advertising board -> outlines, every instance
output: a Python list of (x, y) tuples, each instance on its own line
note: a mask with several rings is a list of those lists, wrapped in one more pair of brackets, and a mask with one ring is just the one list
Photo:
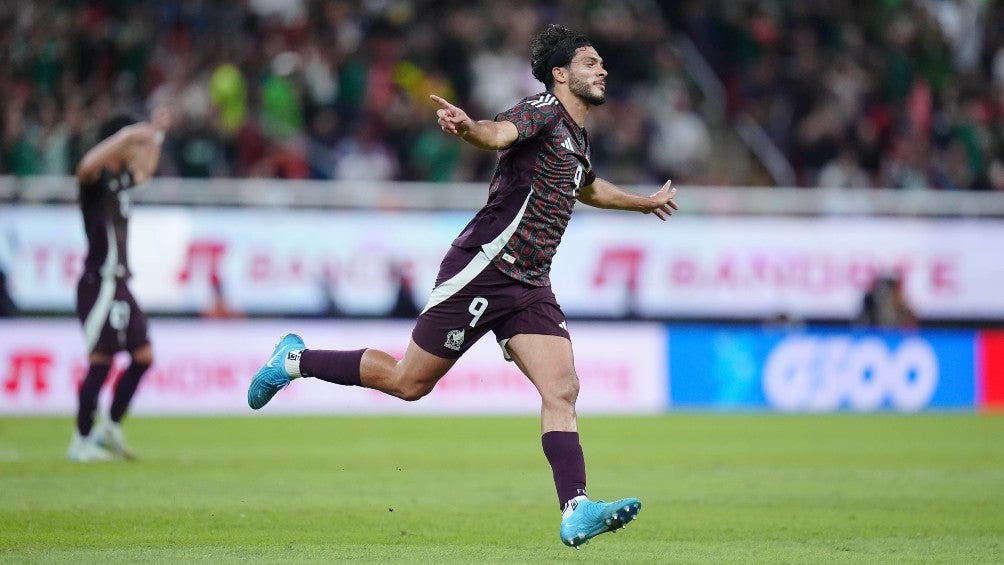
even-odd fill
[[(142, 381), (132, 409), (133, 414), (252, 414), (247, 405), (247, 388), (252, 375), (267, 360), (278, 337), (295, 329), (310, 347), (327, 349), (377, 347), (397, 356), (403, 355), (412, 327), (410, 322), (322, 320), (239, 320), (217, 321), (154, 319), (150, 327), (156, 360)], [(337, 386), (314, 379), (299, 380), (279, 393), (260, 413), (267, 414), (315, 413), (320, 414), (538, 414), (541, 400), (535, 389), (514, 364), (504, 360), (500, 349), (490, 334), (471, 349), (440, 382), (431, 394), (416, 402), (405, 402), (368, 389)], [(657, 413), (663, 411), (666, 395), (666, 361), (664, 328), (657, 324), (636, 325), (571, 323), (581, 389), (578, 405), (579, 413)], [(72, 414), (76, 409), (76, 393), (87, 370), (82, 334), (77, 322), (70, 320), (21, 320), (0, 322), (0, 414)], [(108, 406), (110, 390), (129, 358), (119, 356), (103, 393), (103, 406)]]
[[(603, 211), (574, 214), (553, 265), (552, 284), (566, 314), (571, 317), (716, 318), (769, 319), (779, 315), (813, 319), (851, 319), (861, 311), (863, 295), (877, 274), (895, 273), (903, 279), (907, 300), (922, 319), (1004, 320), (1004, 297), (997, 282), (1003, 279), (1004, 221), (955, 219), (700, 217), (676, 216), (665, 224), (647, 216)], [(423, 307), (433, 286), (441, 258), (469, 218), (467, 212), (316, 211), (296, 209), (147, 207), (136, 207), (131, 224), (130, 253), (134, 292), (146, 309), (167, 314), (189, 314), (207, 310), (217, 298), (214, 283), (230, 307), (249, 314), (384, 316), (403, 303), (411, 309)], [(8, 273), (8, 288), (22, 311), (71, 311), (85, 246), (78, 210), (68, 206), (12, 206), (0, 210), (0, 267)]]
[(972, 409), (976, 401), (975, 332), (961, 331), (882, 332), (823, 329), (796, 331), (750, 327), (674, 326), (668, 331), (671, 381), (669, 409), (766, 409), (785, 412), (878, 411), (915, 412), (930, 409)]

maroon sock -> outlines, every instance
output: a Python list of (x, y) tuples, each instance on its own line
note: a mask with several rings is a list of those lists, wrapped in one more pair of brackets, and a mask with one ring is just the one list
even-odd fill
[(86, 436), (90, 433), (93, 426), (100, 392), (110, 370), (111, 366), (102, 364), (91, 364), (78, 392), (77, 429), (82, 436)]
[(301, 352), (300, 363), (300, 371), (302, 375), (321, 379), (332, 383), (349, 386), (361, 386), (360, 373), (361, 359), (366, 349), (348, 351), (334, 350), (314, 350), (306, 349)]
[(111, 406), (109, 410), (109, 417), (112, 422), (120, 423), (130, 405), (139, 383), (145, 372), (149, 369), (150, 365), (132, 362), (129, 367), (125, 370), (119, 379), (115, 389)]
[(586, 495), (586, 476), (584, 458), (577, 432), (552, 431), (543, 434), (541, 440), (544, 453), (551, 466), (560, 508), (568, 501), (580, 495)]

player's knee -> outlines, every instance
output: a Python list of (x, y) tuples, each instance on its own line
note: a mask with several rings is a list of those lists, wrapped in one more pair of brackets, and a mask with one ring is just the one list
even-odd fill
[(434, 390), (430, 387), (424, 386), (408, 386), (402, 389), (401, 394), (401, 398), (410, 402), (413, 402), (421, 398)]
[(406, 383), (399, 387), (399, 397), (404, 400), (411, 402), (419, 400), (430, 393), (433, 387), (429, 386), (424, 383), (414, 382)]
[(547, 392), (545, 400), (561, 404), (566, 404), (575, 405), (579, 391), (579, 379), (573, 372), (564, 378), (558, 380), (551, 386)]
[(92, 353), (89, 355), (88, 362), (92, 365), (111, 365), (114, 358), (110, 355), (99, 353)]
[(132, 352), (131, 353), (131, 358), (134, 363), (148, 366), (153, 364), (154, 356), (151, 347), (144, 347)]

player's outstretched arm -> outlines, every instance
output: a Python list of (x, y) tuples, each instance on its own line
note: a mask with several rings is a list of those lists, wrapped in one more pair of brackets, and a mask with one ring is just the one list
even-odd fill
[(175, 114), (171, 106), (164, 104), (154, 109), (149, 122), (139, 122), (125, 127), (97, 144), (84, 155), (76, 171), (76, 176), (82, 185), (90, 184), (99, 176), (102, 168), (108, 168), (116, 171), (125, 166), (131, 170), (136, 184), (142, 184), (154, 174), (157, 168), (165, 133), (173, 125)]
[(673, 200), (677, 189), (671, 187), (671, 181), (667, 181), (660, 190), (649, 196), (640, 195), (628, 192), (601, 178), (597, 178), (592, 184), (581, 189), (578, 198), (582, 203), (599, 208), (637, 211), (647, 214), (652, 213), (661, 220), (665, 220), (679, 207)]
[(142, 124), (144, 128), (130, 148), (127, 163), (133, 172), (136, 184), (141, 184), (154, 175), (158, 167), (166, 132), (172, 128), (176, 118), (176, 113), (172, 105), (169, 103), (158, 106), (152, 111), (150, 121)]
[(133, 172), (136, 184), (138, 185), (143, 183), (154, 175), (158, 167), (165, 132), (152, 123), (147, 124), (142, 134), (138, 135), (127, 151), (127, 164)]
[(438, 124), (444, 132), (461, 138), (478, 148), (490, 150), (498, 150), (507, 148), (518, 140), (518, 132), (515, 125), (509, 121), (473, 120), (460, 108), (451, 104), (444, 99), (436, 95), (430, 95), (431, 99), (441, 106), (437, 111)]
[(147, 179), (155, 171), (163, 136), (163, 132), (147, 123), (142, 122), (127, 126), (96, 145), (84, 155), (76, 171), (77, 178), (83, 184), (89, 184), (99, 176), (102, 168), (119, 169), (125, 164), (134, 169), (137, 184)]
[(125, 160), (126, 153), (125, 149), (130, 142), (131, 136), (129, 129), (133, 126), (129, 126), (103, 140), (86, 152), (76, 170), (76, 176), (81, 183), (86, 185), (94, 181), (99, 175), (102, 168), (118, 169)]

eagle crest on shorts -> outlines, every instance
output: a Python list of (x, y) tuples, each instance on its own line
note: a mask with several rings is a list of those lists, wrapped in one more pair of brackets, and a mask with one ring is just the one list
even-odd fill
[(461, 349), (464, 341), (465, 333), (465, 329), (457, 329), (449, 332), (446, 337), (444, 347), (457, 351)]

